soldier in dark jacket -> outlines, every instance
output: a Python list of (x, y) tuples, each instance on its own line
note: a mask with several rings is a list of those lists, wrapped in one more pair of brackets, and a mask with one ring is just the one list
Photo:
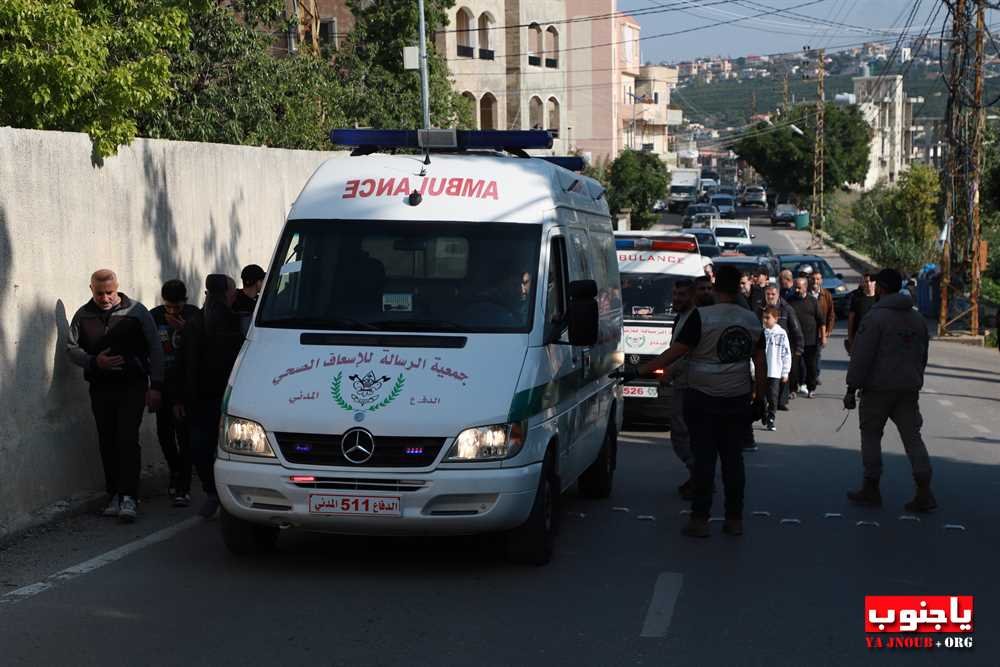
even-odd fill
[(858, 504), (880, 506), (882, 501), (879, 486), (882, 471), (881, 440), (886, 422), (891, 419), (896, 425), (910, 462), (917, 494), (904, 508), (911, 512), (930, 512), (937, 508), (937, 503), (930, 487), (932, 471), (928, 453), (920, 433), (922, 419), (919, 408), (919, 395), (928, 358), (929, 337), (924, 319), (915, 309), (911, 297), (899, 293), (903, 281), (899, 273), (886, 268), (876, 276), (878, 300), (864, 317), (854, 340), (847, 376), (848, 389), (843, 403), (847, 409), (853, 409), (857, 392), (861, 390), (860, 417), (861, 446), (864, 475), (862, 488), (847, 493), (849, 499)]
[(175, 507), (187, 507), (190, 503), (191, 467), (190, 432), (183, 406), (184, 379), (182, 365), (182, 356), (184, 329), (189, 321), (193, 321), (199, 317), (199, 309), (187, 303), (187, 289), (182, 281), (174, 279), (165, 282), (161, 289), (163, 304), (154, 308), (151, 313), (157, 328), (164, 358), (164, 385), (161, 409), (157, 411), (157, 433), (161, 449), (170, 471), (168, 493)]
[(84, 369), (84, 377), (90, 385), (91, 405), (97, 427), (100, 451), (109, 501), (103, 512), (103, 516), (114, 516), (125, 522), (133, 522), (137, 515), (137, 500), (141, 464), (139, 434), (144, 408), (159, 409), (164, 375), (162, 351), (153, 318), (143, 305), (120, 292), (116, 273), (103, 268), (92, 275), (90, 283), (92, 298), (76, 312), (71, 322), (67, 351), (72, 362)]
[(206, 279), (206, 300), (200, 315), (187, 325), (184, 339), (185, 409), (190, 420), (193, 460), (207, 497), (198, 514), (210, 519), (218, 511), (219, 503), (214, 477), (214, 463), (219, 427), (228, 379), (244, 341), (239, 315), (231, 309), (237, 293), (233, 279), (223, 274), (211, 274)]

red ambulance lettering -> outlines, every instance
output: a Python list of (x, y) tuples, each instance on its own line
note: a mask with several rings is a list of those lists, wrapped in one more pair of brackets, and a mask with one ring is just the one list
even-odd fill
[(406, 195), (410, 194), (410, 187), (408, 178), (404, 177), (399, 181), (393, 194), (395, 196)]
[(481, 198), (485, 183), (483, 180), (479, 179), (474, 180), (470, 178), (469, 179), (465, 179), (462, 191), (461, 196), (468, 197)]
[[(373, 179), (365, 179), (361, 181), (361, 187), (359, 191), (359, 196), (364, 197), (370, 197), (375, 190), (376, 186), (376, 181)], [(367, 191), (364, 189), (367, 188)]]
[(497, 186), (496, 181), (489, 181), (487, 185), (484, 193), (481, 198), (491, 198), (498, 201), (498, 190)]
[(343, 193), (342, 198), (356, 198), (359, 185), (359, 180), (348, 180), (345, 186), (344, 195)]
[(429, 196), (440, 196), (444, 191), (447, 184), (447, 179), (439, 178), (431, 178), (428, 192)]
[(453, 178), (448, 180), (447, 188), (445, 194), (452, 197), (460, 196), (462, 190), (464, 179), (460, 178)]
[(377, 189), (374, 196), (391, 196), (393, 193), (393, 187), (395, 183), (394, 177), (389, 179), (379, 179)]

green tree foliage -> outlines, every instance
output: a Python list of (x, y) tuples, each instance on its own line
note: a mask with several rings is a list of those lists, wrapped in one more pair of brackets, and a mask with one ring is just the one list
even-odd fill
[[(801, 197), (811, 194), (815, 132), (815, 108), (811, 105), (799, 105), (773, 126), (763, 123), (757, 125), (754, 132), (745, 136), (733, 145), (734, 151), (764, 177), (770, 187), (782, 194)], [(824, 184), (827, 191), (846, 188), (847, 184), (862, 183), (867, 173), (871, 131), (857, 107), (842, 107), (827, 103), (825, 111), (825, 145)], [(793, 132), (791, 125), (798, 127), (803, 134)]]
[(281, 28), (284, 3), (280, 0), (245, 0), (226, 6), (210, 2), (190, 12), (188, 22), (192, 36), (190, 48), (171, 53), (171, 97), (166, 104), (143, 116), (142, 134), (156, 138), (307, 149), (329, 148), (328, 130), (346, 122), (340, 105), (341, 89), (336, 72), (327, 62), (302, 49), (294, 56), (272, 54), (275, 27)]
[(658, 216), (651, 211), (655, 201), (664, 198), (669, 184), (669, 175), (663, 162), (653, 153), (624, 150), (610, 165), (607, 174), (609, 207), (614, 215), (625, 209), (631, 209), (633, 223), (636, 228), (643, 228), (656, 220)]
[(939, 174), (933, 169), (923, 164), (914, 164), (900, 178), (896, 186), (890, 187), (883, 184), (864, 194), (854, 206), (849, 243), (858, 249), (869, 254), (877, 264), (894, 267), (909, 273), (917, 273), (925, 263), (936, 260), (937, 254), (935, 243), (939, 231), (937, 210), (940, 192)]
[[(341, 102), (346, 116), (356, 125), (381, 128), (413, 128), (422, 126), (421, 98), (418, 72), (403, 70), (402, 48), (417, 44), (418, 34), (417, 3), (411, 0), (380, 0), (375, 3), (347, 0), (358, 22), (336, 53), (336, 65), (341, 74), (342, 86)], [(439, 127), (471, 127), (473, 117), (472, 110), (466, 99), (452, 89), (445, 59), (435, 51), (431, 37), (433, 31), (447, 25), (446, 10), (454, 5), (454, 0), (427, 0), (426, 5), (426, 23), (428, 31), (428, 65), (432, 123)]]
[(200, 2), (189, 0), (1, 0), (0, 5), (0, 124), (28, 128), (86, 132), (91, 136), (96, 157), (112, 155), (120, 144), (128, 144), (138, 132), (138, 117), (162, 105), (170, 96), (169, 52), (185, 51), (190, 36), (185, 13)]

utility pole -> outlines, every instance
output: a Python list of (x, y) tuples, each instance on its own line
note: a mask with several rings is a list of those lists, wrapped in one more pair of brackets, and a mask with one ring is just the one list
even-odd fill
[(783, 87), (783, 99), (782, 114), (787, 115), (790, 108), (790, 102), (789, 79), (787, 69), (784, 76)]
[(753, 122), (753, 117), (757, 115), (757, 99), (756, 90), (754, 89), (751, 96), (750, 111), (750, 121)]
[(825, 49), (819, 49), (817, 65), (817, 97), (814, 152), (812, 207), (810, 218), (812, 241), (810, 248), (820, 247), (819, 232), (823, 228), (824, 206), (825, 121), (825, 91), (824, 86), (825, 64)]
[(960, 219), (960, 212), (963, 207), (959, 204), (960, 164), (962, 101), (961, 87), (966, 35), (966, 7), (965, 0), (955, 0), (953, 11), (948, 88), (946, 139), (948, 146), (948, 152), (945, 164), (945, 202), (944, 211), (946, 234), (942, 252), (940, 294), (940, 308), (938, 322), (938, 334), (943, 335), (947, 332), (949, 324), (952, 269), (951, 265), (954, 230)]
[(424, 129), (431, 129), (429, 98), (428, 56), (427, 54), (424, 0), (418, 0), (419, 52), (420, 75), (421, 85), (421, 97)]
[(984, 57), (986, 0), (976, 0), (976, 24), (974, 84), (974, 93), (975, 127), (970, 156), (971, 169), (970, 178), (971, 234), (970, 301), (971, 313), (970, 329), (972, 335), (979, 335), (979, 301), (981, 285), (981, 233), (980, 188), (983, 161), (982, 154), (985, 131), (986, 112), (984, 105), (984, 77), (985, 61)]

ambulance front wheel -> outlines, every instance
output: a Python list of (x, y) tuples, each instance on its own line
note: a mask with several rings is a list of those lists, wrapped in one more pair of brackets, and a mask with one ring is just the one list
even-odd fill
[(608, 426), (605, 438), (597, 458), (584, 472), (578, 480), (578, 485), (581, 495), (587, 498), (596, 499), (608, 498), (612, 493), (617, 454), (617, 430), (613, 421)]
[(269, 552), (275, 548), (280, 528), (257, 524), (238, 518), (230, 514), (222, 506), (219, 518), (223, 541), (230, 552), (239, 556), (246, 556)]
[(511, 562), (541, 566), (549, 563), (552, 557), (558, 517), (557, 510), (560, 486), (554, 463), (554, 447), (550, 447), (541, 472), (539, 484), (531, 511), (525, 523), (507, 533), (505, 537), (506, 556)]

